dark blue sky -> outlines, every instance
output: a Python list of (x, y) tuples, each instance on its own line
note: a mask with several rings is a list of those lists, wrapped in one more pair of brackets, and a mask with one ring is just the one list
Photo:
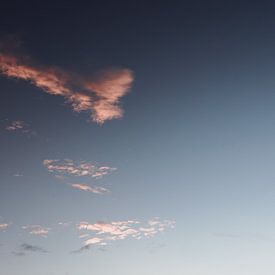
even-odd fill
[[(275, 269), (274, 260), (274, 218), (275, 104), (274, 82), (275, 66), (275, 4), (271, 1), (175, 1), (167, 3), (149, 1), (141, 3), (110, 1), (71, 4), (61, 0), (53, 5), (39, 3), (3, 4), (0, 20), (0, 86), (2, 98), (0, 102), (0, 269), (4, 275), (61, 275), (87, 274), (118, 275), (185, 275), (273, 275)], [(83, 111), (73, 107), (76, 102), (75, 96), (88, 96), (90, 105)], [(114, 105), (120, 117), (109, 117), (97, 124), (94, 115), (109, 115)], [(55, 76), (62, 90), (61, 96), (54, 96)], [(120, 81), (127, 81), (128, 89), (119, 85)], [(49, 86), (45, 87), (36, 81), (43, 79)], [(104, 69), (105, 75), (97, 74)]]

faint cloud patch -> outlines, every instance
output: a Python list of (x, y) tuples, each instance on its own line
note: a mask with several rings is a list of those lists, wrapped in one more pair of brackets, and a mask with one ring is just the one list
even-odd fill
[(25, 225), (27, 226), (22, 226), (22, 229), (26, 230), (30, 233), (29, 234), (43, 237), (47, 237), (49, 233), (49, 231), (52, 229), (45, 227), (40, 226), (42, 225)]
[(45, 249), (39, 246), (29, 244), (25, 243), (24, 243), (19, 247), (18, 251), (13, 252), (14, 255), (19, 256), (24, 256), (28, 254), (29, 253), (37, 253), (35, 252), (42, 253), (48, 253), (50, 252)]
[(5, 231), (9, 226), (9, 224), (7, 223), (0, 223), (0, 231)]
[(7, 131), (21, 133), (28, 135), (29, 137), (32, 136), (36, 135), (36, 133), (32, 130), (30, 129), (29, 125), (25, 122), (21, 120), (15, 120), (8, 124), (5, 128)]
[(15, 177), (23, 177), (23, 174), (17, 173), (12, 175)]
[(25, 127), (25, 122), (23, 121), (13, 121), (11, 124), (6, 127), (6, 130), (11, 131), (23, 130)]

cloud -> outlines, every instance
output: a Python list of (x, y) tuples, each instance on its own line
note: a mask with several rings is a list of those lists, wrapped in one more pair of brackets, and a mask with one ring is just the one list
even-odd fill
[(38, 246), (36, 246), (24, 243), (24, 244), (21, 245), (21, 249), (25, 251), (36, 252), (40, 252), (47, 253), (48, 251)]
[(25, 128), (25, 122), (23, 121), (13, 121), (10, 125), (6, 127), (6, 130), (11, 131), (21, 130)]
[(8, 131), (15, 132), (19, 132), (30, 135), (35, 135), (36, 133), (30, 129), (30, 128), (26, 122), (19, 120), (14, 120), (16, 121), (12, 121), (9, 125), (7, 125), (5, 129)]
[(78, 236), (80, 237), (78, 238), (84, 238), (89, 237), (89, 234), (82, 234)]
[(41, 247), (25, 243), (23, 243), (19, 248), (19, 250), (12, 253), (17, 256), (24, 256), (28, 253), (36, 253), (34, 252), (43, 253), (49, 253), (48, 251)]
[(90, 245), (97, 244), (101, 243), (102, 245), (102, 242), (104, 239), (96, 237), (92, 238), (91, 238), (85, 241), (85, 245)]
[(85, 111), (89, 113), (92, 120), (98, 123), (103, 123), (107, 120), (117, 119), (123, 117), (123, 111), (120, 106), (120, 100), (130, 89), (134, 79), (133, 72), (128, 69), (114, 69), (104, 70), (91, 77), (87, 77), (72, 73), (53, 67), (36, 65), (30, 58), (21, 57), (8, 53), (0, 53), (0, 73), (7, 77), (25, 80), (30, 82), (37, 87), (52, 95), (56, 95), (63, 96), (68, 103), (70, 103), (74, 111), (79, 112)]
[(72, 184), (71, 186), (76, 189), (82, 190), (84, 191), (91, 192), (97, 194), (103, 194), (109, 192), (109, 190), (102, 187), (95, 186), (93, 187), (90, 186), (85, 184)]
[(137, 233), (137, 231), (131, 228), (134, 224), (138, 224), (140, 222), (136, 221), (132, 221), (128, 220), (130, 221), (119, 221), (108, 223), (102, 221), (92, 224), (85, 222), (80, 223), (78, 227), (79, 230), (84, 229), (91, 231), (94, 231), (98, 234), (110, 234), (108, 235), (118, 236), (123, 239), (130, 235)]
[(5, 223), (0, 223), (0, 231), (3, 230), (7, 229), (9, 226), (9, 224)]
[(94, 235), (90, 237), (83, 242), (83, 246), (78, 251), (86, 250), (92, 246), (97, 245), (106, 245), (110, 242), (114, 241), (123, 240), (129, 238), (139, 240), (145, 237), (149, 238), (153, 237), (157, 234), (169, 228), (175, 228), (175, 221), (166, 220), (162, 221), (158, 218), (153, 218), (155, 219), (150, 220), (145, 223), (140, 223), (142, 222), (134, 220), (122, 221), (114, 221), (109, 223), (101, 221), (91, 224), (87, 222), (82, 222), (76, 226), (81, 234), (81, 238), (89, 237), (85, 234), (83, 237), (83, 231), (92, 232)]
[(45, 237), (47, 237), (50, 230), (50, 228), (44, 227), (43, 227), (40, 225), (25, 225), (27, 226), (22, 226), (22, 229), (26, 230), (30, 233), (28, 234), (35, 235)]
[(13, 174), (14, 177), (23, 177), (23, 174), (17, 173)]
[(67, 227), (71, 225), (71, 222), (59, 222), (58, 225), (65, 227)]
[(88, 162), (84, 162), (76, 163), (71, 160), (44, 160), (43, 163), (46, 166), (49, 171), (53, 173), (60, 174), (63, 176), (67, 175), (74, 176), (89, 176), (95, 178), (99, 178), (112, 172), (116, 170), (116, 168), (114, 168), (106, 166), (97, 167), (97, 166), (93, 164)]
[(72, 252), (75, 253), (79, 253), (83, 251), (87, 250), (93, 245), (99, 245), (103, 246), (108, 244), (105, 241), (104, 243), (104, 239), (96, 237), (92, 237), (94, 238), (90, 238), (85, 241), (83, 246), (79, 249)]

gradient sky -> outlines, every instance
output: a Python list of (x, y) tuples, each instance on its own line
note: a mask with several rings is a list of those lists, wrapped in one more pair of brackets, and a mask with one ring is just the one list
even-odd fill
[(184, 275), (273, 275), (275, 271), (275, 186), (275, 91), (275, 4), (271, 1), (204, 1), (145, 2), (141, 3), (114, 1), (91, 1), (87, 4), (59, 1), (53, 5), (39, 1), (35, 4), (2, 4), (0, 20), (0, 86), (2, 98), (0, 102), (0, 274), (7, 275)]

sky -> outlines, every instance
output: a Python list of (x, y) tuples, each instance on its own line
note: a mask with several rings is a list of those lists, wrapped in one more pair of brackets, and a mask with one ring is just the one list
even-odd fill
[(275, 153), (275, 54), (275, 4), (271, 1), (184, 1), (91, 1), (87, 3), (60, 1), (54, 3), (6, 3), (1, 5), (0, 28), (0, 189), (0, 274), (7, 275), (168, 275), (273, 275), (275, 270), (275, 199), (274, 173)]

